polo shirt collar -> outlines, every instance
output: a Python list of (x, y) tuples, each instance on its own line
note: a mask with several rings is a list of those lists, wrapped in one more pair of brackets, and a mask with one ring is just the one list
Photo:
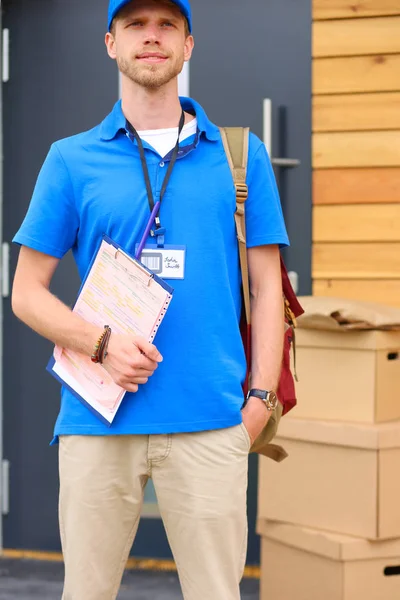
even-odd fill
[(123, 103), (119, 100), (114, 106), (114, 107), (110, 114), (105, 118), (101, 124), (100, 129), (100, 133), (101, 139), (105, 141), (109, 141), (115, 138), (117, 134), (120, 130), (125, 130), (126, 119), (123, 113), (121, 104)]
[[(183, 109), (187, 112), (195, 113), (197, 118), (198, 127), (200, 134), (204, 133), (207, 138), (211, 141), (217, 141), (220, 139), (219, 128), (210, 121), (200, 104), (189, 98), (181, 97), (180, 101)], [(100, 135), (102, 140), (109, 141), (115, 138), (118, 132), (122, 130), (125, 131), (126, 119), (122, 111), (121, 100), (119, 100), (115, 105), (111, 113), (105, 118), (100, 127)]]
[(220, 135), (219, 128), (210, 121), (207, 116), (204, 110), (199, 103), (190, 98), (180, 97), (181, 107), (187, 112), (196, 114), (198, 127), (200, 134), (204, 133), (207, 138), (211, 141), (217, 141), (220, 139)]

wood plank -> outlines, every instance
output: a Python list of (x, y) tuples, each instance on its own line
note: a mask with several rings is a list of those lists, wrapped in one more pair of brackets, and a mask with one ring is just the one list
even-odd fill
[(376, 204), (364, 205), (315, 206), (313, 212), (313, 241), (318, 242), (395, 242), (400, 241), (400, 204)]
[(352, 56), (377, 54), (391, 54), (400, 52), (400, 16), (393, 16), (362, 19), (352, 19), (328, 21), (315, 21), (313, 27), (313, 48), (312, 53), (314, 58), (323, 57)]
[(313, 283), (313, 294), (316, 296), (325, 296), (358, 300), (362, 300), (400, 307), (400, 280), (315, 280)]
[(313, 94), (327, 94), (386, 91), (400, 91), (400, 54), (395, 55), (378, 55), (358, 57), (313, 59)]
[(353, 18), (379, 16), (390, 15), (400, 15), (400, 4), (399, 0), (313, 0), (313, 20), (345, 18)]
[(400, 202), (400, 168), (380, 168), (374, 169), (356, 168), (354, 169), (319, 169), (313, 171), (313, 202), (317, 205), (385, 203), (393, 203)]
[(400, 279), (400, 243), (314, 243), (313, 248), (313, 279)]
[(313, 168), (342, 167), (381, 167), (400, 166), (400, 131), (353, 132), (336, 133), (313, 133)]
[(400, 91), (390, 93), (356, 94), (353, 95), (314, 96), (313, 101), (313, 132), (348, 131), (389, 130), (400, 129)]

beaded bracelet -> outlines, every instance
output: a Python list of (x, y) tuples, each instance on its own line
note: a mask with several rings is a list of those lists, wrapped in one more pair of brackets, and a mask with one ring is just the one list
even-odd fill
[(91, 357), (92, 362), (97, 363), (103, 364), (104, 360), (108, 354), (107, 350), (112, 330), (111, 330), (110, 326), (106, 325), (105, 324), (103, 332), (96, 343), (94, 347), (93, 353)]

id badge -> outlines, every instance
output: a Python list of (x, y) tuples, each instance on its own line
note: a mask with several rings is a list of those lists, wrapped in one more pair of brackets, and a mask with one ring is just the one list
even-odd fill
[[(143, 250), (141, 257), (142, 264), (155, 274), (164, 279), (184, 279), (185, 273), (186, 246), (169, 246), (167, 245), (161, 248), (151, 244), (147, 244)], [(136, 244), (136, 249), (139, 247)]]

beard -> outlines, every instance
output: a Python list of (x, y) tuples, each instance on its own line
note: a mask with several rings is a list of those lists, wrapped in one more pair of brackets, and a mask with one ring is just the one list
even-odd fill
[(167, 65), (136, 64), (122, 57), (117, 57), (117, 63), (120, 71), (132, 81), (141, 86), (148, 89), (157, 89), (167, 84), (181, 73), (184, 65), (184, 57), (183, 56), (170, 56)]

